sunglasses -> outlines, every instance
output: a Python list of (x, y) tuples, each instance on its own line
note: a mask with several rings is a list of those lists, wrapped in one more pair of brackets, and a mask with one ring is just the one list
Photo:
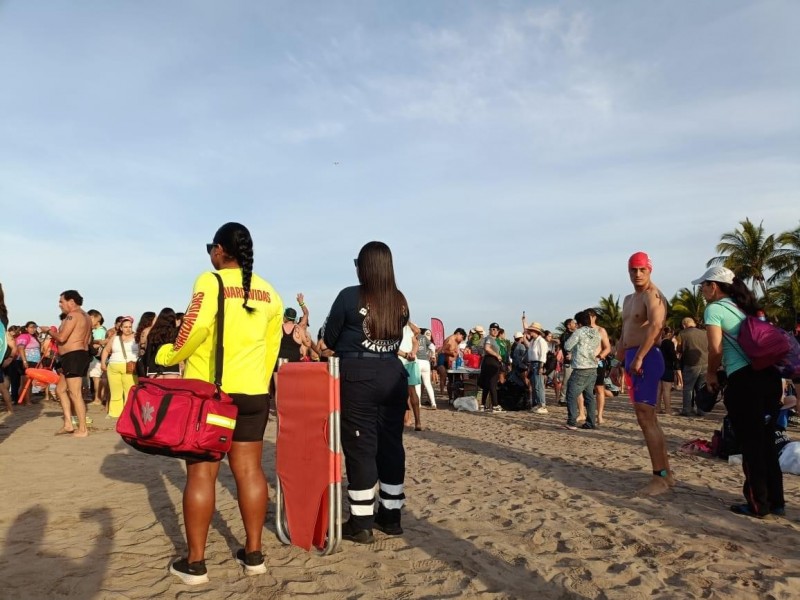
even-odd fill
[(354, 260), (353, 258), (354, 266), (358, 267), (358, 260), (356, 257)]
[(207, 243), (206, 246), (207, 253), (210, 255), (214, 247), (215, 247), (219, 244), (211, 243)]

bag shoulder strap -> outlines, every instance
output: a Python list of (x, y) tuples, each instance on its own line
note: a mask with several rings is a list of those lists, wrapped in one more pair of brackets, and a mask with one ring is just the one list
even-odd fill
[(119, 333), (118, 336), (124, 359), (126, 362), (128, 361), (124, 343), (124, 340), (122, 339), (122, 335), (123, 334)]
[[(723, 334), (726, 337), (732, 342), (732, 346), (746, 361), (749, 365), (751, 361), (739, 344), (737, 339), (720, 327)], [(715, 303), (728, 309), (733, 315), (739, 316), (731, 307), (729, 303), (725, 302), (721, 299), (715, 302)], [(744, 317), (743, 322), (748, 318), (748, 315), (736, 307)]]
[(216, 321), (216, 338), (215, 361), (215, 379), (214, 383), (218, 390), (220, 390), (222, 381), (224, 360), (223, 362), (224, 346), (223, 347), (224, 330), (224, 285), (221, 276), (215, 272), (213, 274), (217, 280), (219, 285)]

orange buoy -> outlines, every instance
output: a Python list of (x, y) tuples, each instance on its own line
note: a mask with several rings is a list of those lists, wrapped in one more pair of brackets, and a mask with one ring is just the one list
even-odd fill
[(59, 380), (59, 375), (52, 370), (39, 368), (27, 368), (25, 371), (25, 376), (39, 383), (48, 385), (51, 384), (57, 384)]

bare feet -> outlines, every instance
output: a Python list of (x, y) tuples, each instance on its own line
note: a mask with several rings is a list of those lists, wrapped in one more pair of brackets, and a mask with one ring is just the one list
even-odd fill
[(598, 416), (597, 418), (598, 424), (602, 424), (604, 423), (604, 419), (603, 416), (599, 415)]
[(79, 438), (85, 438), (89, 436), (88, 430), (83, 431), (77, 430), (75, 430), (72, 437)]
[(59, 435), (72, 434), (76, 433), (74, 429), (67, 429), (66, 427), (62, 427), (61, 429), (57, 431), (54, 435)]
[(648, 496), (650, 497), (659, 495), (667, 492), (672, 488), (667, 478), (659, 476), (653, 476), (648, 484), (636, 493), (637, 496)]

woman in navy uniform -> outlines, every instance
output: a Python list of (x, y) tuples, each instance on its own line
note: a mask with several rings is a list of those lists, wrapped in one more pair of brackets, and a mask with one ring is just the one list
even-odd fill
[[(385, 243), (373, 241), (362, 248), (355, 262), (360, 285), (345, 288), (339, 294), (333, 304), (323, 329), (324, 342), (340, 359), (341, 411), (341, 435), (348, 481), (348, 497), (350, 505), (350, 518), (343, 526), (343, 538), (358, 543), (372, 543), (374, 527), (389, 535), (402, 535), (400, 510), (404, 503), (405, 454), (402, 439), (408, 380), (406, 372), (398, 357), (403, 328), (408, 321), (409, 313), (405, 297), (396, 287), (391, 251)], [(375, 482), (379, 482), (378, 513), (374, 512)]]

